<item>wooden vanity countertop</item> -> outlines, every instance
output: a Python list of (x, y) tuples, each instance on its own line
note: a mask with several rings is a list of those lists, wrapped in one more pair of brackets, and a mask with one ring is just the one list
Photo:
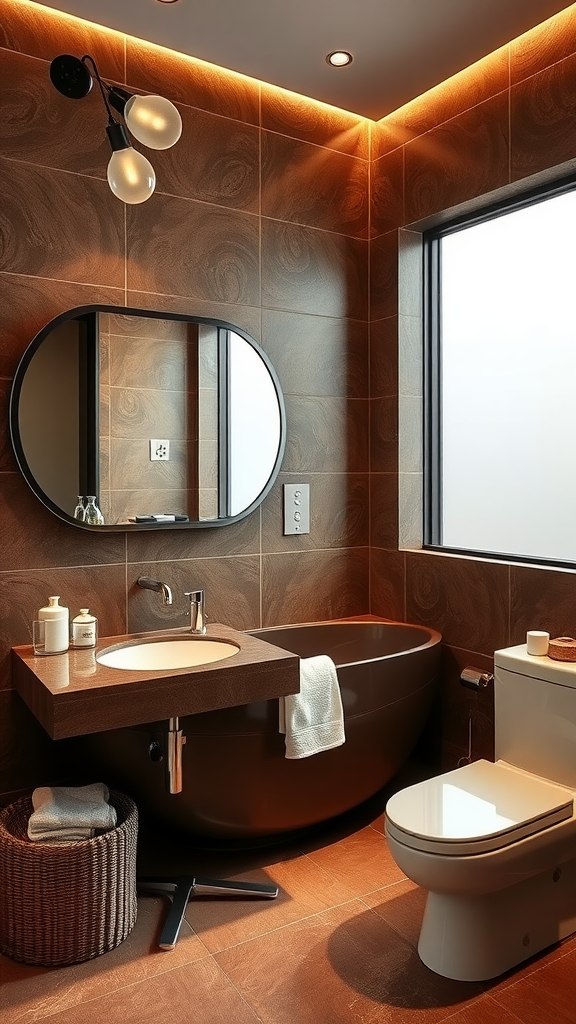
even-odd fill
[(101, 638), (94, 649), (69, 649), (64, 655), (36, 656), (31, 645), (12, 648), (12, 677), (15, 688), (51, 738), (58, 739), (121, 728), (284, 696), (299, 692), (299, 657), (271, 644), (221, 624), (208, 624), (206, 638), (232, 641), (240, 647), (238, 653), (224, 661), (174, 670), (121, 670), (103, 666), (96, 661), (96, 655), (109, 647), (142, 639), (166, 639), (189, 635), (183, 630)]

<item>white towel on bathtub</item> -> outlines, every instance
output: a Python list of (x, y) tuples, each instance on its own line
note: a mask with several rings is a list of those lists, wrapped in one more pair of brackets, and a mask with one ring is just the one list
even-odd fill
[(343, 709), (336, 668), (333, 661), (325, 655), (300, 660), (300, 693), (279, 698), (279, 728), (281, 733), (285, 733), (286, 758), (292, 759), (303, 758), (343, 744), (345, 740)]

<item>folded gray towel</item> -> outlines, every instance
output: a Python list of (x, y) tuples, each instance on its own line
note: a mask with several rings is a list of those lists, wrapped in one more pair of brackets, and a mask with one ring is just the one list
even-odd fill
[(102, 782), (81, 787), (40, 787), (34, 790), (32, 797), (34, 810), (29, 819), (27, 832), (31, 841), (62, 843), (83, 840), (92, 838), (97, 830), (107, 831), (117, 824), (116, 810), (108, 803), (109, 793), (108, 789)]

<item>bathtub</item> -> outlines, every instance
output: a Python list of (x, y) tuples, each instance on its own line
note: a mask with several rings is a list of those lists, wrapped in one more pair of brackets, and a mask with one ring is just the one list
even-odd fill
[(284, 738), (278, 731), (278, 700), (269, 700), (182, 718), (181, 722), (187, 741), (183, 754), (183, 792), (172, 796), (165, 791), (163, 766), (151, 760), (150, 749), (161, 736), (154, 725), (120, 730), (82, 738), (83, 757), (95, 762), (107, 782), (133, 796), (144, 816), (204, 841), (249, 840), (277, 836), (314, 825), (350, 810), (380, 790), (407, 760), (424, 726), (434, 695), (439, 666), (441, 634), (431, 629), (403, 623), (364, 620), (328, 622), (267, 628), (250, 633), (304, 658), (327, 653), (336, 664), (344, 711), (346, 740), (342, 746), (299, 760), (286, 760)]

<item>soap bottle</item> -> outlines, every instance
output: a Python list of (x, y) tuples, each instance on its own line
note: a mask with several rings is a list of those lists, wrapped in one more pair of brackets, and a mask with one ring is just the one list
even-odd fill
[(74, 648), (92, 648), (96, 646), (97, 638), (97, 620), (95, 616), (90, 613), (88, 608), (82, 608), (72, 621), (71, 634), (71, 646)]
[(60, 596), (49, 596), (48, 605), (39, 609), (38, 614), (38, 620), (45, 622), (45, 653), (61, 653), (67, 650), (69, 646), (69, 608), (59, 605)]

